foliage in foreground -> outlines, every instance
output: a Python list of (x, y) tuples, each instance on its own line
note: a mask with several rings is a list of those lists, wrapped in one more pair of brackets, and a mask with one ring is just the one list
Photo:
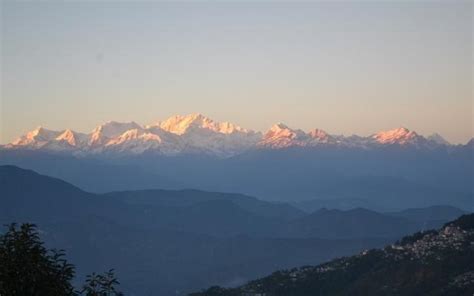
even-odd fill
[(104, 274), (93, 274), (88, 276), (85, 283), (80, 291), (75, 291), (72, 283), (75, 273), (75, 267), (65, 259), (65, 254), (63, 250), (49, 249), (46, 248), (40, 238), (36, 225), (32, 224), (23, 224), (19, 227), (15, 224), (10, 224), (6, 233), (0, 236), (0, 295), (17, 296), (75, 296), (79, 295), (92, 296), (118, 296), (122, 294), (116, 290), (116, 286), (119, 284), (112, 269)]

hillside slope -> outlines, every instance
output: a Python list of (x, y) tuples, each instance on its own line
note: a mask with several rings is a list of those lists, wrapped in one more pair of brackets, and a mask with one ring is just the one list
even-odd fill
[(465, 215), (437, 230), (422, 232), (406, 237), (394, 244), (381, 249), (366, 251), (354, 256), (337, 259), (321, 265), (312, 267), (308, 266), (289, 270), (278, 271), (267, 277), (253, 281), (241, 287), (233, 289), (228, 289), (213, 287), (200, 293), (190, 294), (194, 296), (226, 296), (249, 295), (284, 296), (344, 295), (473, 295), (474, 288), (474, 214)]

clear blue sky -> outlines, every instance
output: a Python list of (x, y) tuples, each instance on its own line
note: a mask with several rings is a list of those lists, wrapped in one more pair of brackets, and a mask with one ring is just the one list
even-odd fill
[(197, 2), (191, 3), (92, 1), (34, 3), (2, 1), (1, 30), (1, 116), (0, 143), (5, 143), (39, 125), (54, 129), (67, 128), (87, 132), (97, 125), (108, 120), (131, 121), (147, 124), (171, 115), (199, 112), (217, 120), (227, 120), (248, 128), (265, 130), (276, 122), (284, 122), (290, 126), (306, 129), (318, 127), (335, 134), (370, 134), (379, 130), (404, 126), (424, 134), (438, 132), (454, 143), (465, 142), (473, 135), (473, 5), (471, 1), (371, 2), (302, 3), (242, 2)]

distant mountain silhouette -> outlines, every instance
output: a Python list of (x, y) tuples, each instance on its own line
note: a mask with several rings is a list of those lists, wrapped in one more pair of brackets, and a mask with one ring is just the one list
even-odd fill
[(33, 170), (46, 175), (59, 178), (68, 182), (73, 183), (83, 189), (92, 192), (106, 192), (116, 190), (131, 190), (155, 188), (161, 188), (174, 189), (186, 187), (185, 183), (175, 181), (152, 170), (148, 170), (133, 164), (111, 162), (106, 159), (90, 158), (79, 158), (65, 154), (49, 153), (39, 153), (32, 151), (4, 151), (0, 150), (0, 165), (13, 165)]
[(419, 223), (425, 227), (425, 229), (436, 228), (434, 225), (430, 225), (430, 223), (434, 223), (438, 221), (448, 221), (453, 220), (462, 215), (467, 213), (466, 212), (454, 207), (448, 206), (444, 206), (440, 205), (426, 208), (410, 209), (403, 210), (398, 212), (388, 213), (387, 214), (397, 217), (404, 218), (411, 221), (415, 221)]
[(179, 206), (177, 207), (189, 206), (204, 202), (215, 201), (230, 201), (245, 210), (269, 218), (276, 218), (288, 220), (303, 216), (305, 215), (304, 212), (286, 203), (272, 203), (260, 200), (254, 197), (246, 196), (241, 194), (237, 194), (214, 192), (209, 192), (197, 190), (139, 190), (133, 191), (114, 192), (104, 195), (131, 204), (136, 204), (160, 206)]
[(346, 211), (322, 209), (306, 216), (290, 222), (287, 227), (286, 231), (288, 236), (297, 235), (304, 237), (341, 238), (366, 237), (368, 234), (373, 237), (397, 237), (414, 231), (418, 229), (418, 225), (404, 218), (386, 215), (361, 208)]
[(100, 201), (93, 199), (94, 195), (87, 193), (72, 185), (61, 180), (44, 176), (29, 170), (24, 170), (14, 166), (0, 166), (0, 193), (2, 197), (0, 200), (0, 218), (6, 222), (14, 220), (20, 222), (18, 219), (60, 219), (88, 212), (92, 209), (94, 204)]
[[(99, 270), (112, 267), (116, 269), (124, 290), (130, 294), (145, 295), (149, 294), (168, 295), (179, 290), (181, 294), (213, 284), (230, 285), (242, 283), (251, 278), (261, 276), (275, 269), (307, 264), (316, 264), (337, 256), (348, 255), (367, 248), (376, 247), (400, 237), (406, 231), (423, 227), (410, 213), (410, 218), (396, 217), (397, 213), (383, 214), (361, 209), (346, 211), (323, 210), (308, 214), (285, 203), (273, 203), (242, 195), (191, 190), (154, 190), (115, 192), (104, 194), (88, 193), (64, 181), (12, 166), (0, 166), (0, 223), (21, 222), (30, 222), (38, 224), (46, 242), (54, 247), (66, 249), (71, 261), (77, 262), (78, 271)], [(442, 224), (445, 213), (431, 210), (430, 219)], [(354, 225), (344, 229), (344, 223), (366, 221), (363, 227)], [(419, 216), (427, 215), (421, 209)]]
[(322, 207), (342, 209), (362, 207), (378, 211), (396, 211), (408, 208), (419, 208), (443, 204), (474, 211), (473, 170), (474, 161), (472, 150), (462, 146), (448, 148), (430, 150), (404, 149), (389, 147), (369, 151), (345, 148), (331, 149), (327, 148), (309, 149), (302, 147), (291, 147), (287, 149), (250, 151), (233, 157), (224, 159), (198, 154), (181, 155), (172, 157), (145, 153), (140, 155), (111, 158), (100, 156), (72, 156), (33, 151), (0, 150), (0, 164), (10, 164), (32, 169), (41, 173), (60, 178), (72, 183), (87, 191), (99, 193), (114, 191), (160, 189), (195, 189), (218, 192), (231, 192), (254, 196), (267, 200), (276, 200), (294, 203), (309, 200), (315, 202), (303, 203), (301, 208), (310, 212)]

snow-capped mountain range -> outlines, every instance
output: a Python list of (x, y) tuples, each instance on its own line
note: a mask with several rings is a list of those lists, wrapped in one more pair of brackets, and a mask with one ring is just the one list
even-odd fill
[(366, 149), (370, 149), (387, 145), (398, 145), (406, 147), (429, 148), (451, 145), (438, 134), (425, 137), (405, 128), (399, 128), (387, 131), (382, 131), (368, 137), (331, 135), (321, 129), (315, 129), (308, 132), (298, 129), (293, 129), (281, 123), (275, 124), (265, 133), (245, 129), (228, 122), (217, 122), (201, 114), (191, 114), (184, 116), (174, 116), (164, 121), (145, 126), (140, 125), (134, 122), (124, 123), (111, 121), (97, 127), (89, 134), (80, 133), (68, 129), (61, 131), (54, 131), (41, 127), (27, 133), (11, 143), (2, 147), (6, 149), (19, 149), (42, 150), (71, 152), (77, 155), (110, 153), (115, 154), (141, 154), (145, 152), (153, 152), (165, 155), (177, 155), (187, 153), (203, 153), (223, 157), (227, 157), (239, 154), (252, 149), (281, 149), (293, 147), (320, 147), (324, 146), (351, 147)]

